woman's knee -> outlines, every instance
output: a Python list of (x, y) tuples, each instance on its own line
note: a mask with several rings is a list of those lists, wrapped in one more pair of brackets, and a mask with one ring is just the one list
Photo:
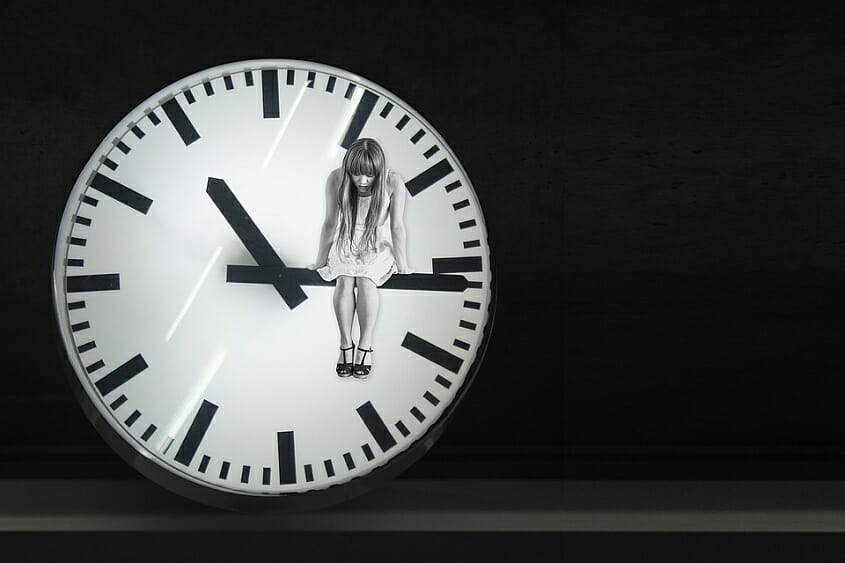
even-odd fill
[(364, 277), (355, 277), (355, 283), (359, 291), (375, 291), (377, 288), (374, 282), (370, 278)]
[(336, 287), (338, 291), (343, 292), (351, 292), (355, 284), (355, 278), (353, 278), (348, 276), (342, 275), (337, 277), (336, 283)]

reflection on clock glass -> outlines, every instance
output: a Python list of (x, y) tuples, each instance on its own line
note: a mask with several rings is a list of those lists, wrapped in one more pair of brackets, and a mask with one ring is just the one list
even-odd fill
[(468, 381), (483, 349), (490, 314), (492, 270), (483, 213), (465, 171), (437, 132), (401, 100), (366, 80), (330, 67), (298, 61), (250, 61), (217, 67), (182, 80), (149, 98), (119, 123), (96, 150), (71, 191), (59, 233), (54, 268), (54, 291), (62, 336), (79, 383), (103, 420), (131, 447), (176, 476), (221, 491), (251, 495), (274, 495), (328, 488), (370, 473), (419, 441), (445, 413)]

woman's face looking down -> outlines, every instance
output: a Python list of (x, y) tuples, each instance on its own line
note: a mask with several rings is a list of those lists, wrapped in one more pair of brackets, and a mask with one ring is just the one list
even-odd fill
[(366, 175), (363, 174), (359, 175), (354, 175), (353, 173), (352, 177), (353, 183), (360, 189), (364, 190), (368, 189), (374, 180), (374, 176)]

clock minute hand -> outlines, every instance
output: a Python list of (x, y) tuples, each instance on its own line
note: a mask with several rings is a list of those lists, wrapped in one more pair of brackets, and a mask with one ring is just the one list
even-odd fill
[[(281, 271), (277, 268), (273, 267), (242, 265), (227, 265), (227, 281), (234, 283), (273, 283), (281, 275), (288, 276), (301, 285), (318, 286), (329, 286), (334, 285), (335, 281), (325, 281), (316, 271), (303, 268), (285, 268)], [(390, 289), (457, 292), (461, 292), (469, 287), (469, 283), (463, 275), (441, 274), (412, 273), (410, 274), (394, 274), (380, 287)]]
[(287, 305), (292, 309), (308, 298), (294, 277), (285, 274), (288, 270), (283, 262), (242, 206), (224, 180), (216, 178), (209, 177), (207, 184), (207, 193), (246, 248), (260, 266), (273, 268), (277, 275), (270, 282), (276, 289)]

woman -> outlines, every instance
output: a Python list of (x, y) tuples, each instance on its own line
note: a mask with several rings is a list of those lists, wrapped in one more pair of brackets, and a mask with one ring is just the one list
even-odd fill
[[(368, 137), (354, 141), (346, 153), (341, 167), (330, 174), (327, 183), (327, 207), (315, 269), (325, 281), (337, 280), (333, 300), (334, 307), (340, 332), (340, 353), (335, 371), (341, 377), (353, 376), (362, 380), (369, 375), (372, 365), (372, 337), (379, 304), (378, 288), (394, 273), (410, 273), (406, 256), (406, 239), (403, 215), (407, 188), (397, 174), (387, 169), (384, 152), (378, 142)], [(360, 331), (357, 350), (347, 356), (356, 346), (352, 339), (352, 323), (357, 310)], [(357, 300), (354, 292), (357, 287)]]

